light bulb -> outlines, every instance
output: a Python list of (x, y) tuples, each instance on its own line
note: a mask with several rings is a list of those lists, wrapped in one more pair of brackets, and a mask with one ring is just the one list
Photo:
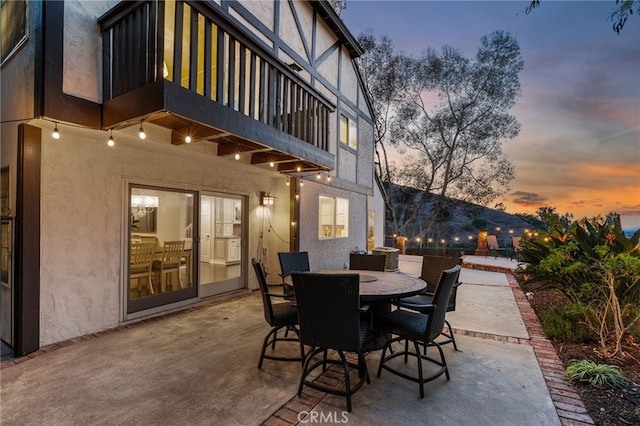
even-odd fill
[(275, 164), (272, 160), (269, 164), (269, 166), (273, 168), (275, 165)]
[(113, 147), (115, 144), (111, 131), (110, 132), (110, 133), (107, 144), (108, 144), (109, 147)]
[(301, 178), (300, 181), (300, 186), (304, 186), (303, 180)]
[(299, 165), (297, 168), (297, 172), (301, 172), (301, 168)]
[(141, 124), (139, 131), (139, 138), (143, 140), (146, 138), (146, 133), (145, 133), (143, 128)]
[(329, 175), (327, 175), (327, 182), (330, 182), (331, 180), (331, 176)]
[(234, 160), (239, 160), (240, 158), (240, 154), (238, 153), (236, 153), (234, 157), (236, 159)]
[(192, 139), (190, 135), (188, 133), (185, 137), (185, 143), (189, 144), (190, 143), (192, 142)]
[(318, 172), (316, 176), (316, 180), (317, 178), (318, 180), (321, 178), (321, 174)]
[(54, 129), (52, 133), (52, 137), (55, 139), (59, 139), (60, 138), (60, 134), (57, 127), (57, 123), (56, 122)]
[(289, 178), (287, 178), (286, 183), (287, 186), (290, 186), (290, 183)]

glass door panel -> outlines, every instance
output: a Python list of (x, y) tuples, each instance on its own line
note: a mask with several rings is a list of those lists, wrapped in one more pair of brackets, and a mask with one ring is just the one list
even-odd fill
[(193, 237), (195, 220), (195, 193), (191, 192), (145, 186), (131, 185), (129, 193), (129, 278), (127, 283), (128, 305), (127, 311), (130, 313), (187, 299), (196, 297)]
[(245, 287), (244, 254), (243, 243), (245, 223), (244, 214), (244, 197), (227, 194), (219, 194), (211, 193), (201, 196), (200, 203), (200, 232), (199, 293), (200, 297), (206, 297), (240, 289)]

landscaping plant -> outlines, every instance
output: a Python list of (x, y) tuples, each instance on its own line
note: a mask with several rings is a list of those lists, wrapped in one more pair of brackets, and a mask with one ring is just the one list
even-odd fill
[(574, 361), (566, 369), (564, 373), (571, 382), (587, 382), (594, 386), (601, 388), (613, 388), (624, 389), (628, 384), (628, 380), (618, 366), (605, 364), (597, 364), (591, 361), (586, 360)]
[(640, 321), (640, 229), (630, 238), (626, 237), (621, 228), (619, 217), (611, 221), (595, 218), (591, 220), (584, 219), (576, 223), (565, 233), (557, 231), (542, 235), (538, 238), (521, 241), (522, 249), (522, 260), (528, 264), (526, 272), (532, 276), (532, 280), (556, 287), (572, 301), (584, 305), (584, 322), (598, 336), (601, 354), (608, 358), (623, 353), (624, 336)]

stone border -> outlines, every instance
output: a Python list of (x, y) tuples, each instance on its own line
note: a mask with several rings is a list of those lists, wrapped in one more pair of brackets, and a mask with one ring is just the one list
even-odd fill
[(530, 337), (530, 341), (561, 423), (564, 426), (595, 425), (594, 421), (589, 415), (580, 397), (575, 388), (564, 376), (564, 367), (553, 346), (542, 331), (542, 327), (536, 314), (514, 275), (510, 271), (506, 276), (515, 298), (527, 331)]

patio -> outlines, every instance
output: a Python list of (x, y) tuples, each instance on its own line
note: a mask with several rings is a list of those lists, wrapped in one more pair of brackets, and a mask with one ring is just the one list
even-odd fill
[[(301, 398), (295, 396), (301, 365), (266, 360), (261, 371), (257, 369), (260, 345), (268, 329), (263, 317), (260, 295), (254, 292), (123, 327), (95, 336), (91, 335), (41, 350), (36, 356), (2, 362), (1, 424), (137, 424), (141, 425), (212, 424), (248, 425), (271, 424), (321, 423), (437, 425), (552, 425), (561, 423), (519, 309), (509, 281), (504, 273), (463, 268), (458, 296), (458, 309), (447, 316), (455, 330), (461, 353), (446, 344), (444, 348), (451, 375), (449, 382), (443, 377), (427, 384), (423, 401), (419, 398), (417, 385), (385, 372), (375, 378), (380, 354), (372, 352), (367, 358), (372, 381), (353, 396), (353, 413), (346, 413), (344, 398), (311, 392)], [(400, 270), (418, 275), (420, 267), (419, 258), (401, 255)], [(303, 416), (309, 410), (319, 413), (315, 418)]]

